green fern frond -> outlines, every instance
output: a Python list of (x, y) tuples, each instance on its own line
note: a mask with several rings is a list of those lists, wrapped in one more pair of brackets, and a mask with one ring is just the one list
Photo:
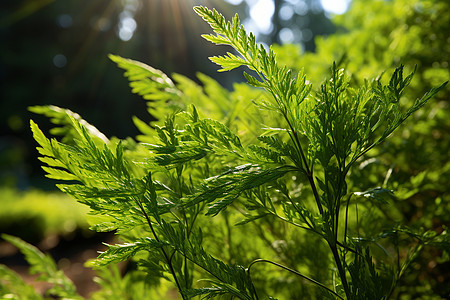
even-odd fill
[(149, 112), (152, 116), (157, 117), (168, 114), (179, 106), (178, 103), (182, 94), (168, 76), (162, 72), (147, 65), (137, 61), (110, 54), (109, 58), (121, 68), (125, 70), (124, 76), (128, 78), (132, 92), (141, 96), (146, 100), (150, 100), (147, 103)]
[(218, 199), (221, 199), (209, 207), (207, 214), (210, 215), (216, 215), (227, 207), (245, 191), (249, 190), (274, 181), (280, 178), (289, 172), (297, 170), (296, 168), (289, 166), (284, 166), (267, 169), (263, 169), (257, 165), (247, 164), (236, 167), (216, 176), (206, 180), (202, 188), (203, 191), (191, 199), (187, 204), (189, 206), (195, 205), (202, 202), (211, 203)]
[[(205, 271), (211, 277), (208, 279), (203, 279), (202, 281), (212, 283), (214, 287), (210, 289), (202, 290), (202, 294), (206, 294), (208, 290), (214, 295), (227, 294), (238, 297), (240, 299), (253, 299), (254, 291), (253, 286), (245, 270), (242, 266), (234, 265), (229, 265), (207, 253), (202, 246), (202, 234), (201, 230), (192, 232), (190, 240), (186, 240), (182, 226), (178, 226), (180, 230), (175, 230), (174, 227), (166, 222), (163, 222), (160, 229), (169, 243), (180, 253), (190, 261)], [(200, 290), (192, 289), (185, 290), (186, 295), (193, 295), (201, 292)]]
[(118, 66), (126, 71), (124, 75), (130, 82), (130, 87), (132, 88), (132, 92), (137, 94), (148, 100), (160, 100), (160, 101), (176, 99), (180, 96), (180, 92), (177, 89), (172, 81), (167, 75), (160, 71), (140, 62), (134, 60), (123, 58), (119, 56), (110, 54), (109, 58), (117, 64)]
[(308, 86), (303, 75), (294, 77), (289, 69), (278, 67), (274, 52), (270, 48), (268, 53), (262, 45), (258, 46), (256, 42), (255, 37), (252, 33), (247, 34), (237, 15), (230, 22), (226, 22), (224, 17), (214, 9), (210, 11), (207, 7), (197, 6), (193, 9), (209, 24), (217, 35), (203, 35), (204, 38), (214, 43), (228, 45), (234, 48), (240, 55), (240, 57), (230, 53), (225, 56), (211, 58), (211, 60), (222, 67), (221, 71), (230, 70), (242, 66), (246, 66), (257, 73), (261, 81), (248, 74), (245, 75), (250, 84), (260, 87), (264, 87), (269, 93), (273, 95), (276, 106), (286, 118), (288, 104), (295, 98), (297, 103), (303, 101), (307, 93), (303, 93), (305, 87)]
[(30, 274), (39, 274), (38, 280), (49, 282), (52, 286), (46, 293), (54, 295), (64, 298), (81, 299), (81, 297), (77, 294), (75, 285), (72, 282), (62, 271), (58, 269), (54, 260), (50, 256), (43, 253), (35, 247), (25, 242), (19, 238), (6, 234), (2, 234), (1, 237), (18, 248), (24, 254), (25, 258), (30, 265)]
[(47, 106), (32, 106), (27, 108), (32, 112), (43, 115), (49, 118), (52, 123), (62, 127), (55, 127), (50, 130), (51, 134), (63, 137), (61, 142), (73, 144), (73, 140), (79, 137), (79, 136), (73, 126), (72, 118), (76, 120), (85, 127), (93, 138), (97, 139), (96, 143), (107, 143), (109, 142), (108, 138), (95, 127), (83, 119), (82, 119), (80, 115), (70, 110), (61, 108), (53, 105)]
[(43, 300), (44, 298), (35, 290), (33, 286), (27, 284), (18, 273), (15, 272), (4, 265), (0, 265), (0, 297), (3, 299), (18, 299)]
[(149, 238), (138, 238), (135, 242), (126, 244), (122, 244), (108, 245), (108, 249), (100, 254), (95, 260), (90, 263), (91, 266), (98, 267), (103, 267), (113, 263), (116, 263), (124, 261), (136, 255), (138, 252), (143, 251), (149, 252), (154, 251), (159, 251), (160, 248), (165, 245), (169, 245), (167, 243), (159, 242), (153, 239)]

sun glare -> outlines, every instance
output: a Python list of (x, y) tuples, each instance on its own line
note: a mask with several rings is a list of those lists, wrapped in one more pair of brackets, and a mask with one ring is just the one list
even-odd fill
[(320, 0), (321, 3), (324, 10), (330, 13), (337, 14), (341, 14), (345, 13), (348, 8), (350, 1), (351, 0)]
[(260, 0), (251, 6), (250, 11), (250, 17), (255, 21), (258, 28), (261, 33), (268, 33), (272, 30), (272, 26), (271, 19), (274, 13), (274, 4), (272, 0)]

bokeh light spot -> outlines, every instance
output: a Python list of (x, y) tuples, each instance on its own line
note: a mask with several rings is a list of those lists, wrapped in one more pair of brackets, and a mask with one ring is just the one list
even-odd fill
[(57, 17), (57, 24), (62, 28), (68, 28), (72, 26), (73, 22), (73, 20), (71, 16), (67, 14), (62, 14)]
[(297, 14), (303, 16), (307, 14), (309, 9), (307, 4), (303, 1), (297, 1), (299, 2), (295, 5), (295, 9), (294, 9)]
[(225, 1), (233, 5), (237, 5), (241, 4), (243, 0), (227, 0)]
[(282, 28), (279, 33), (279, 37), (282, 43), (292, 43), (294, 40), (294, 35), (293, 31), (289, 28)]
[(320, 0), (321, 3), (324, 10), (331, 13), (337, 14), (341, 14), (345, 13), (348, 8), (348, 7), (350, 0)]
[(11, 115), (7, 120), (8, 125), (12, 130), (17, 131), (18, 131), (24, 128), (24, 123), (22, 119), (19, 115)]
[(137, 4), (132, 1), (128, 1), (130, 2), (125, 6), (125, 10), (120, 13), (119, 17), (118, 34), (119, 38), (123, 41), (128, 41), (133, 37), (134, 31), (135, 31), (137, 27), (137, 23), (134, 18), (134, 14), (136, 9), (137, 9)]
[(275, 7), (274, 9), (274, 4), (272, 0), (260, 0), (251, 6), (250, 13), (251, 18), (253, 19), (258, 27), (260, 32), (265, 34), (269, 33), (272, 29), (272, 24), (271, 19), (274, 13)]
[(63, 68), (67, 63), (67, 57), (62, 54), (58, 54), (53, 57), (53, 63), (56, 67), (61, 68)]
[(292, 7), (290, 5), (286, 4), (283, 4), (279, 11), (279, 15), (281, 19), (286, 21), (290, 20), (293, 16), (294, 15), (294, 11)]

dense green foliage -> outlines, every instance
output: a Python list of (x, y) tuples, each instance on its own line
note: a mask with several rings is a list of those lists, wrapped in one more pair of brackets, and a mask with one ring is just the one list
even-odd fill
[[(138, 62), (116, 56), (110, 56), (125, 72), (133, 91), (148, 100), (149, 112), (160, 119), (148, 125), (136, 118), (134, 122), (141, 132), (138, 141), (109, 139), (72, 112), (55, 107), (34, 107), (33, 111), (50, 116), (59, 127), (52, 132), (63, 135), (62, 141), (47, 138), (32, 120), (31, 126), (41, 157), (50, 178), (64, 181), (57, 186), (90, 208), (95, 231), (115, 231), (121, 239), (90, 264), (99, 270), (103, 289), (92, 297), (96, 299), (129, 297), (133, 299), (162, 296), (167, 290), (158, 285), (164, 280), (172, 282), (183, 299), (199, 296), (207, 299), (222, 296), (244, 299), (297, 299), (301, 298), (384, 299), (398, 292), (398, 285), (425, 246), (449, 251), (448, 229), (442, 225), (440, 231), (428, 230), (406, 221), (396, 203), (398, 193), (391, 188), (398, 188), (402, 197), (420, 187), (425, 175), (421, 173), (411, 179), (412, 188), (389, 184), (394, 168), (372, 163), (378, 158), (382, 159), (384, 143), (399, 126), (420, 109), (445, 86), (429, 87), (420, 98), (408, 91), (416, 70), (405, 75), (403, 66), (396, 67), (391, 73), (370, 81), (349, 76), (338, 64), (331, 64), (325, 80), (319, 88), (317, 77), (311, 79), (307, 69), (294, 71), (280, 64), (273, 51), (257, 44), (253, 35), (246, 32), (236, 15), (230, 23), (214, 10), (196, 6), (196, 11), (216, 33), (203, 36), (212, 43), (230, 45), (236, 52), (210, 58), (225, 71), (244, 66), (251, 70), (244, 75), (252, 87), (238, 83), (230, 93), (215, 81), (199, 74), (203, 87), (179, 75), (173, 76), (174, 82), (160, 71)], [(47, 259), (31, 246), (8, 236), (4, 237), (28, 254), (29, 261), (39, 267)], [(103, 268), (130, 259), (139, 267), (121, 279), (116, 268)], [(63, 281), (53, 293), (65, 297), (76, 297), (69, 282)], [(2, 285), (2, 292), (15, 293), (12, 287), (20, 280), (4, 269), (9, 285)], [(57, 270), (34, 267), (49, 280), (58, 276)]]
[[(346, 69), (353, 84), (360, 84), (366, 78), (377, 76), (383, 71), (393, 69), (401, 63), (411, 69), (416, 65), (417, 71), (409, 87), (405, 92), (406, 99), (412, 99), (436, 85), (450, 78), (449, 58), (450, 46), (448, 35), (450, 28), (450, 17), (448, 13), (450, 6), (448, 1), (408, 0), (385, 1), (369, 0), (367, 1), (353, 1), (350, 11), (343, 15), (333, 18), (335, 23), (345, 28), (343, 32), (317, 40), (316, 53), (300, 53), (299, 48), (292, 45), (278, 46), (274, 48), (279, 62), (295, 70), (302, 66), (313, 82), (326, 78), (331, 62), (335, 60)], [(383, 214), (389, 213), (389, 224), (400, 222), (416, 228), (431, 228), (437, 232), (442, 232), (445, 224), (450, 223), (450, 187), (448, 183), (450, 164), (448, 157), (450, 146), (450, 120), (448, 112), (450, 90), (447, 86), (436, 96), (432, 105), (427, 105), (418, 113), (413, 115), (408, 125), (401, 127), (388, 141), (366, 155), (366, 161), (354, 175), (362, 189), (367, 189), (381, 181), (384, 186), (395, 191), (396, 198), (389, 206), (383, 208)], [(430, 249), (422, 252), (414, 261), (414, 269), (420, 270), (420, 276), (411, 273), (402, 279), (402, 285), (409, 286), (400, 292), (417, 298), (427, 294), (439, 293), (444, 296), (450, 292), (446, 285), (445, 266), (447, 259), (440, 258), (441, 253)], [(388, 226), (384, 222), (379, 226)]]

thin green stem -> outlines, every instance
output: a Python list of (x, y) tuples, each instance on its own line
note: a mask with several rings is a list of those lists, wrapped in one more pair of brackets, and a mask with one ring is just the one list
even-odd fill
[(222, 214), (225, 220), (226, 230), (228, 249), (229, 262), (231, 265), (231, 263), (234, 258), (233, 248), (232, 243), (232, 232), (230, 224), (228, 217), (228, 215), (226, 211)]
[(347, 236), (348, 220), (348, 211), (349, 205), (351, 198), (351, 196), (354, 194), (350, 194), (350, 195), (347, 201), (346, 208), (345, 226), (344, 231), (344, 244), (348, 243), (347, 242)]
[(297, 133), (292, 126), (287, 117), (285, 117), (291, 130), (293, 133), (295, 139), (295, 143), (298, 145), (298, 149), (300, 153), (303, 163), (307, 172), (306, 173), (308, 180), (312, 189), (317, 206), (321, 215), (323, 215), (324, 212), (316, 186), (314, 180), (312, 166), (310, 170), (302, 149)]
[(292, 204), (295, 209), (299, 214), (310, 229), (313, 229), (313, 227), (307, 219), (303, 213), (298, 207), (297, 205), (293, 200), (288, 193), (285, 195), (290, 202)]
[[(166, 261), (168, 265), (169, 269), (171, 273), (174, 278), (177, 288), (182, 296), (183, 300), (187, 299), (184, 294), (176, 274), (171, 262), (171, 260), (167, 254), (163, 247), (161, 247), (161, 250)], [(160, 242), (159, 238), (154, 230), (153, 226), (149, 217), (142, 205), (142, 203), (138, 200), (137, 199), (137, 203), (141, 210), (147, 222), (156, 241)]]
[[(336, 242), (338, 238), (339, 220), (340, 205), (341, 199), (340, 192), (338, 192), (337, 200), (335, 204), (335, 213), (334, 211), (335, 216), (334, 229), (335, 240)], [(338, 186), (340, 186), (339, 184), (338, 182)]]
[(328, 241), (327, 241), (332, 252), (338, 271), (345, 293), (348, 299), (350, 298), (350, 291), (346, 276), (345, 270), (344, 269), (337, 249), (336, 244), (332, 244)]
[[(291, 221), (275, 213), (273, 213), (271, 212), (272, 215), (280, 219), (281, 220), (286, 222), (292, 225), (314, 233), (320, 236), (320, 237), (324, 237), (323, 234), (322, 234), (312, 227), (310, 228), (306, 227)], [(344, 244), (338, 241), (336, 241), (336, 245), (337, 245), (351, 252), (356, 254), (357, 252), (353, 249)]]
[(313, 174), (313, 170), (311, 170), (311, 176), (307, 176), (308, 179), (314, 195), (320, 214), (323, 215), (324, 212), (323, 209), (320, 199), (320, 197), (318, 193), (317, 188), (314, 181)]
[[(188, 261), (186, 257), (184, 255), (184, 272), (185, 276), (184, 277), (185, 285), (186, 289), (191, 287), (191, 282), (189, 282), (189, 276)], [(187, 241), (189, 239), (190, 231), (191, 231), (185, 209), (182, 209), (182, 215), (184, 220), (185, 226), (185, 233)], [(181, 171), (182, 172), (182, 168), (180, 172), (179, 173), (177, 169), (177, 178), (179, 193), (178, 197), (180, 198), (178, 199), (182, 199), (183, 195), (183, 186), (182, 179), (180, 175)]]
[(260, 300), (259, 299), (256, 289), (250, 276), (250, 273), (249, 275), (249, 280), (251, 284), (253, 292), (253, 293), (255, 296), (256, 300)]
[(269, 260), (263, 259), (256, 259), (250, 263), (247, 269), (250, 279), (251, 277), (250, 270), (252, 265), (262, 262), (268, 263), (274, 265), (290, 272), (317, 285), (331, 293), (337, 297), (343, 300), (345, 298), (343, 298), (338, 294), (332, 290), (321, 283), (313, 279), (306, 276), (295, 270), (275, 262)]
[[(214, 273), (206, 267), (205, 266), (201, 264), (193, 258), (188, 256), (185, 252), (179, 249), (175, 251), (179, 252), (179, 253), (184, 256), (195, 265), (199, 267), (218, 280), (222, 282), (226, 282), (226, 280), (225, 280)], [(244, 298), (251, 300), (251, 298), (247, 297)], [(252, 283), (252, 287), (254, 290), (254, 287)], [(190, 244), (190, 241), (189, 242)]]
[[(338, 232), (339, 214), (342, 196), (343, 198), (345, 195), (342, 190), (343, 187), (345, 183), (345, 178), (349, 169), (348, 169), (344, 167), (343, 170), (340, 166), (340, 175), (338, 183), (339, 189), (336, 202), (335, 212), (336, 218), (335, 227), (335, 239), (337, 242), (338, 236)], [(347, 225), (348, 207), (348, 203), (346, 210), (347, 208), (345, 223), (345, 234), (346, 236)], [(350, 200), (351, 194), (348, 200), (349, 202)], [(345, 164), (345, 158), (344, 160), (344, 166)], [(345, 240), (344, 238), (344, 242), (345, 244)]]

